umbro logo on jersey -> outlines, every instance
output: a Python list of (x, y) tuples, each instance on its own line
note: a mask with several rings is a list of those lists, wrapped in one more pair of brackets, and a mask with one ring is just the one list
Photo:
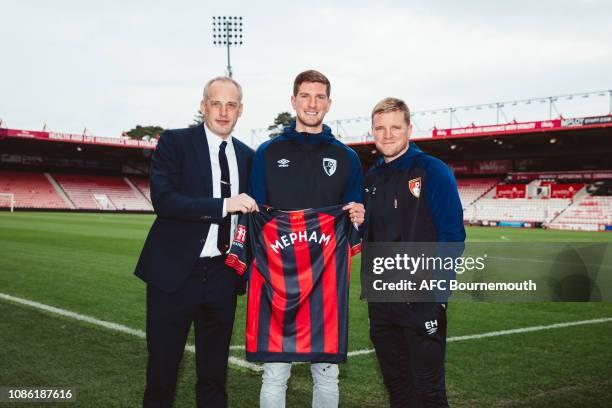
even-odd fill
[(290, 160), (283, 158), (277, 161), (278, 165), (278, 167), (289, 167)]
[(323, 168), (325, 172), (328, 176), (332, 176), (336, 171), (337, 167), (337, 160), (330, 158), (323, 158)]
[(438, 324), (437, 319), (435, 320), (433, 320), (425, 322), (425, 328), (428, 335), (432, 335), (436, 333), (438, 328)]

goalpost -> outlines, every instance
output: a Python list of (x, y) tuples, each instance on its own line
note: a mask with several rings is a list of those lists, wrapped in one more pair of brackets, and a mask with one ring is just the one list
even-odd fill
[(10, 193), (0, 193), (0, 208), (5, 207), (9, 207), (11, 212), (15, 211), (14, 210), (15, 200), (14, 194)]

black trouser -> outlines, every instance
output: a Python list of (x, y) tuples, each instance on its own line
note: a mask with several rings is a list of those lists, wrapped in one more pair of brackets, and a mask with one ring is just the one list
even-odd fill
[(381, 303), (369, 302), (368, 307), (370, 326), (370, 337), (374, 345), (384, 382), (389, 395), (390, 407), (448, 407), (445, 386), (445, 375), (444, 366), (446, 335), (446, 308), (440, 303)]
[(224, 265), (224, 257), (220, 257), (199, 260), (190, 276), (178, 291), (171, 293), (166, 293), (150, 285), (147, 286), (147, 344), (149, 356), (147, 370), (147, 382), (144, 395), (144, 407), (171, 407), (174, 399), (178, 371), (191, 324), (194, 322), (195, 332), (196, 370), (197, 374), (196, 395), (198, 407), (227, 407), (226, 385), (228, 356), (236, 305), (235, 285), (236, 275), (232, 269)]

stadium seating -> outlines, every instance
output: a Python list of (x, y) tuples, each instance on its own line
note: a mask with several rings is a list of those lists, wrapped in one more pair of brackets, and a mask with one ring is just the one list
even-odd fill
[(534, 222), (548, 222), (552, 220), (571, 204), (571, 199), (538, 199), (516, 198), (512, 199), (506, 198), (483, 198), (479, 200), (464, 213), (464, 217), (470, 220), (487, 221), (511, 221)]
[(458, 187), (461, 201), (464, 209), (481, 197), (499, 183), (500, 180), (492, 178), (468, 178), (466, 179), (457, 179)]
[(138, 189), (149, 201), (150, 202), (151, 200), (149, 182), (148, 178), (140, 177), (129, 177), (130, 180)]
[(592, 196), (588, 195), (576, 201), (563, 212), (559, 217), (555, 219), (551, 227), (559, 227), (563, 224), (573, 224), (577, 227), (569, 229), (579, 229), (578, 225), (589, 225), (596, 226), (603, 224), (612, 225), (612, 196)]
[[(53, 186), (43, 173), (38, 172), (34, 173), (1, 170), (0, 173), (0, 193), (10, 193), (14, 194), (16, 208), (62, 209), (71, 208), (56, 191)], [(1, 201), (0, 206), (8, 207), (8, 202)]]
[[(612, 181), (598, 181), (587, 186), (583, 183), (566, 183), (555, 180), (533, 180), (527, 183), (514, 183), (498, 178), (458, 178), (457, 183), (464, 211), (464, 222), (522, 222), (541, 223), (548, 228), (598, 230), (603, 225), (612, 225)], [(15, 208), (152, 211), (148, 177), (130, 175), (128, 179), (121, 176), (106, 176), (58, 173), (50, 175), (40, 172), (25, 172), (0, 170), (0, 193), (11, 193), (15, 195)], [(8, 200), (2, 200), (0, 206), (8, 207)], [(545, 196), (540, 193), (545, 188), (549, 189)]]
[(138, 210), (147, 211), (152, 210), (150, 203), (146, 201), (143, 197), (131, 188), (122, 177), (103, 176), (68, 174), (52, 174), (55, 179), (73, 202), (78, 209), (88, 209), (95, 210), (99, 209), (112, 210)]

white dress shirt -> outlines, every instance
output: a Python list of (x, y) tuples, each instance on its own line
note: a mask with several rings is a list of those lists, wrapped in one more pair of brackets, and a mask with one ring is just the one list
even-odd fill
[[(221, 137), (212, 132), (205, 124), (203, 124), (206, 134), (209, 150), (212, 174), (213, 198), (221, 198), (221, 188), (220, 184), (221, 178), (221, 172), (219, 160), (219, 151), (221, 143), (224, 141)], [(237, 161), (231, 134), (227, 139), (227, 144), (225, 151), (227, 157), (230, 177), (231, 189), (231, 196), (239, 195), (239, 175)], [(199, 257), (212, 257), (222, 255), (217, 246), (217, 241), (219, 225), (211, 222), (209, 231), (203, 248)], [(230, 239), (233, 239), (234, 231), (237, 224), (238, 214), (231, 214)], [(223, 216), (227, 215), (227, 200), (225, 199), (223, 203)]]

